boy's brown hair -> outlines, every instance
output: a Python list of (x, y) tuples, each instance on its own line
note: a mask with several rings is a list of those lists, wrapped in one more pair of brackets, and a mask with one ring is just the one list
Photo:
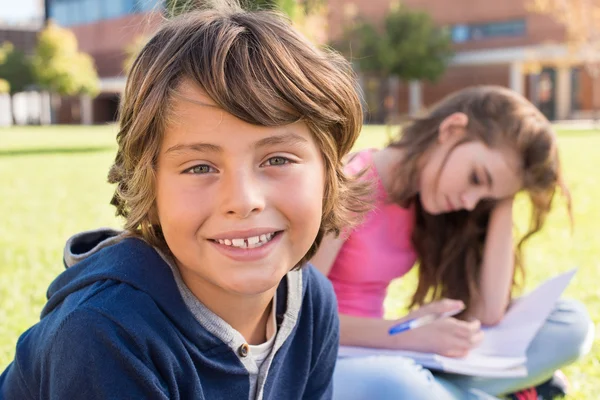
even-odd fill
[(211, 9), (193, 11), (166, 22), (141, 51), (131, 68), (120, 110), (120, 129), (117, 136), (118, 150), (115, 161), (109, 172), (108, 182), (118, 184), (111, 202), (117, 209), (117, 214), (126, 218), (125, 228), (129, 233), (142, 238), (152, 245), (168, 251), (155, 215), (155, 166), (163, 135), (171, 114), (171, 107), (179, 85), (184, 80), (196, 84), (223, 110), (248, 123), (265, 126), (282, 126), (301, 120), (307, 124), (323, 156), (326, 174), (321, 227), (314, 243), (299, 265), (312, 257), (325, 234), (332, 232), (337, 234), (365, 210), (365, 186), (347, 178), (343, 173), (341, 159), (352, 147), (359, 134), (362, 123), (362, 112), (355, 79), (348, 62), (336, 53), (316, 48), (298, 33), (283, 15), (270, 11), (244, 11), (234, 3), (228, 2)]

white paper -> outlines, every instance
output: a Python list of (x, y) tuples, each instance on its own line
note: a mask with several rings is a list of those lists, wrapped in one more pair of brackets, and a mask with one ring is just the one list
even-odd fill
[(370, 348), (346, 346), (340, 346), (339, 351), (339, 357), (354, 357), (383, 356), (402, 357), (412, 359), (418, 364), (430, 369), (455, 373), (473, 376), (488, 377), (520, 377), (528, 375), (525, 366), (526, 357), (505, 357), (480, 355), (471, 353), (466, 358), (450, 358), (431, 353), (426, 353), (396, 350)]
[(556, 303), (576, 272), (576, 268), (548, 280), (543, 283), (530, 293), (516, 300), (511, 306), (500, 323), (492, 328), (484, 329), (484, 342), (476, 349), (472, 351), (475, 353), (485, 355), (499, 355), (513, 357), (525, 356), (529, 345), (552, 311)]
[(529, 345), (552, 311), (556, 303), (576, 272), (575, 268), (546, 281), (531, 292), (515, 301), (497, 326), (485, 329), (483, 343), (466, 357), (462, 358), (450, 358), (431, 353), (425, 353), (395, 350), (345, 346), (340, 346), (338, 357), (396, 356), (413, 359), (417, 363), (427, 368), (471, 376), (490, 377), (519, 377), (527, 375), (526, 365), (526, 352)]

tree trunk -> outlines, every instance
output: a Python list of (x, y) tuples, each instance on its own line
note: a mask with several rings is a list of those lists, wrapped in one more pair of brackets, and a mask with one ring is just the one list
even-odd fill
[(399, 101), (398, 96), (400, 83), (400, 79), (394, 75), (390, 75), (385, 77), (383, 81), (384, 86), (384, 97), (383, 102), (384, 122), (386, 126), (386, 133), (389, 141), (393, 138), (392, 126), (398, 123), (398, 103)]
[(593, 116), (593, 125), (595, 129), (597, 127), (598, 117), (598, 74), (594, 74), (593, 76), (592, 74), (592, 94)]
[(59, 122), (58, 114), (60, 110), (60, 108), (62, 101), (61, 96), (53, 92), (50, 92), (50, 104), (51, 114), (50, 123), (51, 125), (58, 124)]
[(15, 114), (15, 109), (13, 101), (13, 97), (12, 94), (9, 94), (9, 99), (11, 111), (12, 125), (15, 126), (17, 125), (17, 122)]

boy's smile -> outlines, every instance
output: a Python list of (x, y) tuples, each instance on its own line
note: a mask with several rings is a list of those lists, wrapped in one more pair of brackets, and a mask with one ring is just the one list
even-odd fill
[(244, 231), (227, 232), (209, 239), (214, 245), (217, 250), (227, 257), (237, 261), (257, 261), (264, 258), (280, 240), (283, 231), (270, 228), (260, 228)]
[(206, 94), (194, 85), (186, 81), (180, 87), (174, 100), (157, 161), (156, 176), (156, 207), (158, 219), (167, 244), (174, 256), (184, 281), (201, 301), (219, 315), (219, 304), (232, 306), (232, 299), (247, 301), (251, 298), (263, 297), (270, 300), (279, 282), (305, 255), (313, 243), (321, 224), (325, 177), (323, 157), (305, 123), (299, 122), (285, 126), (267, 127), (249, 124), (220, 109)]

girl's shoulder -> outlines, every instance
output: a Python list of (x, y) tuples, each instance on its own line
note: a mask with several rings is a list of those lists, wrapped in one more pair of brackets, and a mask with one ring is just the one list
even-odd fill
[(344, 164), (344, 170), (347, 174), (351, 175), (355, 175), (361, 172), (366, 169), (373, 169), (373, 154), (379, 150), (373, 148), (369, 148), (348, 154), (343, 160)]

